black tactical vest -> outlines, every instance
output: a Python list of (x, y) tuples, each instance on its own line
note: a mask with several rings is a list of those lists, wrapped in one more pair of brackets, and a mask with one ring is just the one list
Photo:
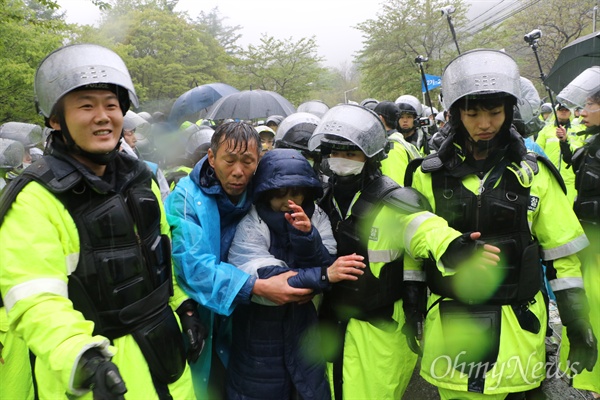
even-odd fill
[(62, 202), (76, 224), (80, 242), (80, 254), (76, 270), (69, 276), (68, 287), (69, 297), (75, 309), (81, 312), (86, 319), (95, 322), (94, 333), (113, 339), (129, 334), (133, 335), (141, 349), (155, 378), (164, 383), (172, 383), (182, 375), (185, 364), (185, 357), (181, 332), (168, 301), (173, 292), (170, 253), (170, 241), (168, 236), (161, 234), (159, 201), (151, 190), (152, 173), (141, 162), (128, 172), (117, 171), (116, 189), (108, 193), (98, 193), (74, 166), (54, 157), (43, 157), (18, 177), (2, 199), (4, 203), (0, 215), (2, 219), (19, 191), (29, 182), (34, 180), (51, 192)]
[[(449, 226), (461, 232), (473, 232), (478, 231), (482, 233), (481, 240), (501, 248), (501, 262), (493, 268), (499, 268), (503, 279), (491, 297), (485, 299), (485, 304), (515, 304), (532, 299), (541, 287), (541, 267), (539, 245), (532, 237), (527, 220), (528, 207), (533, 207), (537, 199), (530, 196), (530, 188), (522, 185), (517, 177), (518, 173), (526, 173), (529, 169), (517, 168), (507, 168), (506, 163), (497, 165), (488, 176), (486, 183), (492, 183), (483, 187), (482, 193), (475, 194), (463, 186), (460, 178), (451, 176), (446, 169), (427, 170), (427, 161), (423, 161), (423, 172), (429, 172), (432, 176), (432, 185), (436, 208), (435, 213), (448, 221)], [(457, 298), (453, 290), (453, 276), (443, 277), (435, 265), (426, 262), (427, 281), (431, 291), (444, 297)], [(530, 171), (537, 172), (537, 165), (535, 159), (529, 161)], [(481, 303), (483, 299), (465, 299), (462, 295), (461, 300), (467, 303)], [(525, 180), (531, 180), (532, 175)], [(495, 182), (499, 183), (493, 188)]]
[(582, 224), (600, 225), (600, 135), (597, 134), (592, 142), (579, 150), (574, 156), (574, 165), (580, 165), (576, 172), (576, 177), (575, 186), (578, 192), (574, 205), (574, 210)]
[[(351, 254), (355, 253), (364, 257), (364, 262), (367, 266), (363, 274), (355, 281), (344, 281), (336, 283), (325, 297), (325, 303), (333, 309), (337, 316), (343, 319), (352, 318), (367, 320), (376, 315), (390, 317), (390, 306), (402, 297), (403, 291), (403, 264), (402, 257), (385, 264), (381, 269), (379, 277), (375, 277), (369, 267), (368, 243), (375, 218), (384, 205), (395, 208), (398, 212), (409, 214), (427, 210), (427, 200), (413, 189), (400, 187), (391, 179), (385, 176), (381, 176), (373, 181), (361, 191), (360, 195), (352, 207), (349, 217), (342, 220), (337, 212), (323, 204), (331, 219), (334, 235), (338, 244), (338, 256)], [(377, 315), (381, 311), (385, 315)]]

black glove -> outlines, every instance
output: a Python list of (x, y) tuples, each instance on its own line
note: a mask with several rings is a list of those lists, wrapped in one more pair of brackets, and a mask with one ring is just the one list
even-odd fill
[(409, 348), (417, 355), (422, 355), (422, 351), (419, 342), (422, 338), (423, 326), (423, 321), (426, 304), (426, 286), (423, 282), (409, 281), (404, 281), (403, 307), (405, 318), (405, 323), (402, 328), (402, 332), (405, 334)]
[(473, 232), (464, 233), (452, 241), (440, 259), (446, 268), (456, 269), (462, 265), (467, 261), (475, 254), (483, 248), (485, 242), (481, 240), (472, 240), (469, 235)]
[(78, 388), (87, 388), (92, 389), (94, 400), (122, 400), (127, 389), (116, 365), (104, 357), (99, 350), (92, 348), (83, 353), (78, 364), (74, 381), (74, 386)]
[(183, 332), (188, 342), (187, 359), (189, 363), (193, 363), (197, 361), (204, 347), (208, 332), (204, 325), (201, 323), (197, 309), (197, 303), (191, 299), (185, 301), (178, 307), (177, 312), (180, 318)]
[(577, 373), (581, 372), (585, 369), (592, 371), (597, 360), (598, 356), (597, 342), (588, 319), (589, 307), (584, 289), (580, 288), (571, 288), (562, 290), (555, 292), (556, 299), (562, 324), (566, 327), (566, 332), (570, 345), (570, 351), (568, 357), (569, 368)]

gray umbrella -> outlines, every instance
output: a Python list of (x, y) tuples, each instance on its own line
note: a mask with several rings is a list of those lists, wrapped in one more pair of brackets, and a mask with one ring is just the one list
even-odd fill
[(590, 67), (600, 65), (600, 32), (596, 32), (577, 39), (563, 47), (551, 70), (548, 74), (545, 80), (545, 84), (556, 93), (560, 92), (566, 86), (583, 71)]
[(247, 90), (231, 94), (223, 97), (211, 106), (205, 118), (216, 120), (229, 118), (245, 120), (259, 118), (266, 118), (272, 115), (278, 115), (287, 116), (295, 112), (295, 108), (287, 99), (275, 92), (262, 90)]

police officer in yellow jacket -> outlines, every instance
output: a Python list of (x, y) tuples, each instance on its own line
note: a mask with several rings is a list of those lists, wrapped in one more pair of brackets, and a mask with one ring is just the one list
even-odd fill
[(566, 185), (569, 200), (572, 204), (576, 195), (574, 184), (575, 176), (571, 165), (573, 152), (582, 145), (583, 141), (579, 134), (586, 127), (583, 125), (572, 125), (573, 117), (571, 110), (567, 105), (559, 103), (555, 106), (558, 118), (558, 122), (554, 120), (539, 131), (536, 142), (544, 151), (549, 159), (559, 171)]
[[(9, 329), (8, 318), (4, 307), (0, 307), (0, 398), (4, 399), (15, 398), (26, 400), (33, 400), (35, 395), (32, 377), (32, 367), (30, 361), (29, 352), (24, 341)], [(0, 138), (0, 194), (8, 182), (17, 177), (21, 170), (25, 150), (22, 143), (13, 139)]]
[(413, 144), (408, 142), (401, 133), (397, 130), (399, 115), (399, 108), (394, 102), (388, 101), (382, 101), (377, 104), (373, 111), (378, 114), (384, 125), (390, 146), (387, 156), (381, 163), (381, 169), (383, 174), (388, 176), (400, 185), (403, 185), (405, 173), (409, 163), (413, 160), (422, 157), (418, 150)]
[[(573, 167), (576, 177), (575, 186), (577, 190), (577, 196), (574, 206), (574, 210), (582, 225), (590, 242), (590, 246), (579, 254), (582, 264), (582, 272), (584, 285), (590, 304), (590, 322), (596, 336), (600, 335), (600, 176), (598, 172), (600, 168), (600, 66), (595, 66), (585, 70), (559, 93), (557, 97), (561, 102), (568, 102), (571, 106), (581, 106), (582, 126), (586, 126), (585, 135), (589, 137), (584, 146), (578, 149), (573, 156)], [(573, 377), (573, 387), (594, 392), (596, 397), (600, 392), (600, 363), (597, 363), (592, 371), (584, 371)], [(562, 369), (567, 369), (566, 361), (571, 344), (568, 338), (563, 336), (560, 356)]]
[(0, 241), (0, 290), (8, 315), (9, 328), (23, 340), (36, 357), (35, 375), (40, 398), (70, 398), (77, 397), (111, 399), (133, 398), (140, 399), (188, 399), (194, 397), (180, 322), (188, 336), (188, 360), (197, 359), (203, 343), (203, 331), (192, 303), (172, 282), (169, 230), (156, 184), (145, 164), (118, 151), (123, 129), (123, 117), (131, 104), (137, 105), (138, 101), (126, 66), (117, 54), (101, 46), (82, 44), (63, 47), (49, 54), (39, 65), (35, 78), (36, 103), (52, 132), (47, 154), (28, 168), (7, 187), (0, 202)]
[[(384, 158), (387, 141), (385, 129), (381, 121), (373, 111), (356, 105), (344, 104), (332, 108), (324, 115), (308, 143), (309, 150), (314, 151), (319, 147), (333, 174), (331, 184), (320, 205), (329, 215), (338, 245), (338, 255), (361, 254), (367, 267), (364, 274), (355, 281), (336, 284), (324, 297), (322, 313), (326, 325), (337, 331), (337, 341), (328, 344), (327, 348), (338, 348), (337, 354), (330, 354), (329, 375), (335, 399), (400, 399), (406, 389), (416, 362), (419, 348), (417, 340), (425, 304), (424, 274), (417, 263), (409, 260), (432, 257), (434, 261), (453, 264), (451, 255), (460, 253), (471, 254), (474, 248), (470, 243), (462, 244), (460, 233), (448, 227), (446, 221), (427, 211), (429, 206), (419, 193), (409, 188), (402, 188), (391, 179), (381, 174), (380, 161)], [(493, 264), (497, 258), (492, 248), (486, 248), (484, 259)], [(405, 253), (409, 256), (407, 263), (402, 263)], [(448, 253), (449, 246), (456, 250)]]
[(447, 66), (442, 77), (444, 104), (450, 113), (451, 131), (438, 152), (424, 159), (412, 178), (412, 186), (425, 195), (437, 214), (447, 219), (450, 226), (462, 231), (481, 231), (483, 240), (502, 249), (499, 266), (482, 268), (462, 265), (457, 268), (426, 264), (427, 281), (431, 292), (425, 324), (421, 375), (438, 388), (442, 399), (504, 399), (509, 393), (522, 392), (538, 387), (546, 375), (544, 338), (547, 316), (541, 291), (541, 257), (547, 267), (548, 278), (556, 296), (561, 318), (573, 346), (569, 355), (570, 368), (577, 372), (592, 368), (597, 359), (597, 346), (588, 321), (588, 305), (583, 286), (577, 252), (588, 245), (588, 241), (566, 197), (560, 177), (551, 164), (527, 151), (520, 136), (511, 126), (513, 108), (520, 96), (519, 71), (513, 59), (505, 53), (491, 50), (474, 50), (462, 54)]

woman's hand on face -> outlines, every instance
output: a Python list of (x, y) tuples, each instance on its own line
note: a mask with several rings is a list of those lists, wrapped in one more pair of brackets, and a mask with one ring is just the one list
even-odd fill
[(284, 215), (287, 221), (295, 228), (303, 232), (308, 233), (311, 231), (312, 225), (310, 220), (302, 208), (291, 200), (288, 200), (289, 207), (291, 210), (291, 212), (286, 212)]

